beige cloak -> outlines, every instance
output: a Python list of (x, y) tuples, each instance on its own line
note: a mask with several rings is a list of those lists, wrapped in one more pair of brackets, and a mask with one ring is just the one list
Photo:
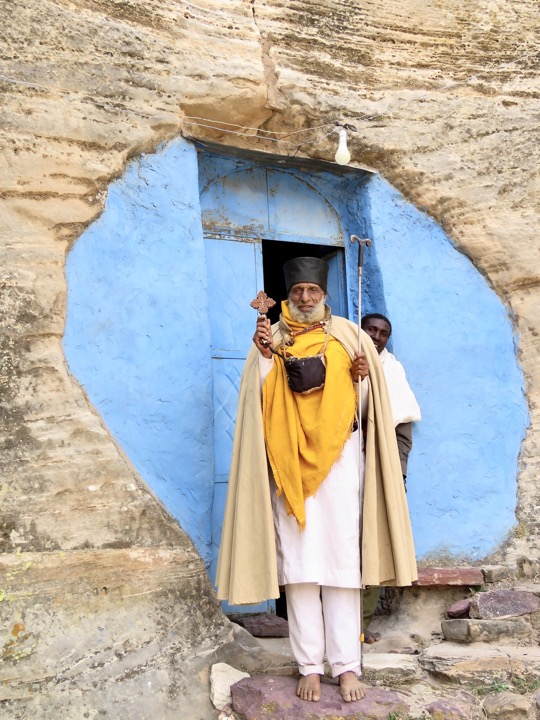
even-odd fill
[[(258, 367), (258, 351), (254, 345), (247, 357), (241, 382), (228, 490), (216, 579), (218, 598), (235, 605), (258, 603), (279, 596), (275, 540), (267, 460), (264, 439), (260, 383)], [(362, 585), (384, 585), (407, 586), (417, 579), (414, 546), (391, 409), (383, 371), (377, 352), (369, 336), (362, 331), (362, 349), (366, 354), (370, 367), (363, 512)], [(336, 316), (331, 319), (330, 334), (343, 344), (352, 358), (357, 348), (358, 329), (355, 323)], [(274, 348), (282, 343), (278, 323), (272, 326)]]

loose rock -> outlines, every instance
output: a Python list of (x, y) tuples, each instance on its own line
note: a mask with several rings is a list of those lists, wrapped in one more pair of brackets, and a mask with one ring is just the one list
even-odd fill
[(471, 708), (461, 703), (459, 703), (449, 700), (441, 699), (431, 703), (426, 707), (426, 711), (433, 716), (434, 720), (466, 720), (471, 717)]
[(468, 617), (471, 602), (471, 598), (466, 598), (455, 603), (447, 609), (447, 614), (449, 618), (461, 618)]
[(487, 717), (492, 718), (497, 718), (497, 720), (518, 720), (518, 718), (529, 718), (530, 700), (524, 696), (506, 691), (503, 692), (492, 694), (485, 699), (483, 706)]
[(285, 619), (269, 613), (261, 613), (254, 615), (238, 615), (230, 616), (231, 620), (244, 628), (255, 637), (289, 637), (288, 623)]
[(244, 678), (251, 677), (247, 673), (240, 671), (225, 663), (217, 663), (212, 666), (210, 674), (210, 681), (211, 699), (214, 706), (219, 710), (225, 710), (227, 706), (231, 704), (232, 700), (230, 689), (233, 684)]

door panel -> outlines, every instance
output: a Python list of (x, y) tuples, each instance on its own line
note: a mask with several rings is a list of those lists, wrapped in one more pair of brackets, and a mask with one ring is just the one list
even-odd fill
[(242, 370), (245, 362), (243, 358), (213, 358), (212, 362), (213, 370), (214, 429), (215, 483), (227, 483), (232, 453), (232, 448), (237, 409), (239, 387)]
[(343, 245), (343, 237), (338, 217), (335, 210), (324, 198), (302, 179), (290, 174), (271, 170), (267, 171), (268, 190), (268, 223), (271, 234), (275, 239), (293, 240), (299, 242), (318, 243), (326, 245)]
[(206, 238), (205, 243), (208, 285), (212, 357), (230, 357), (245, 358), (250, 347), (257, 313), (248, 305), (257, 296), (258, 288), (262, 288), (262, 254), (260, 242), (252, 241), (241, 241)]
[[(209, 307), (212, 353), (214, 427), (214, 456), (215, 478), (212, 520), (212, 540), (213, 558), (209, 573), (213, 582), (215, 577), (226, 497), (238, 400), (240, 378), (247, 354), (251, 346), (257, 314), (249, 305), (263, 286), (262, 269), (262, 250), (260, 240), (231, 240), (206, 238), (205, 243), (208, 279)], [(271, 605), (267, 602), (256, 606), (233, 608), (224, 603), (224, 609), (244, 612), (267, 611)]]
[(338, 250), (322, 257), (327, 262), (329, 267), (327, 295), (327, 303), (331, 308), (333, 314), (347, 318), (346, 301), (345, 264), (343, 250)]

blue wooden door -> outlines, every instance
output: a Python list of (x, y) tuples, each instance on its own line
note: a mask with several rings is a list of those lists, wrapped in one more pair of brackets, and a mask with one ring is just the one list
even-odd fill
[[(215, 576), (226, 496), (237, 408), (240, 379), (245, 360), (251, 345), (257, 314), (249, 305), (263, 285), (262, 253), (260, 240), (253, 239), (249, 240), (215, 239), (205, 238), (208, 283), (212, 356), (214, 421), (214, 449), (215, 481), (212, 520), (212, 541), (213, 559), (210, 571), (211, 579), (215, 582)], [(257, 606), (242, 607), (242, 611), (267, 610), (269, 603)]]
[(328, 263), (329, 269), (328, 277), (327, 300), (327, 304), (331, 307), (332, 313), (343, 317), (347, 317), (347, 303), (345, 273), (345, 260), (343, 250), (336, 250), (324, 256), (324, 260)]

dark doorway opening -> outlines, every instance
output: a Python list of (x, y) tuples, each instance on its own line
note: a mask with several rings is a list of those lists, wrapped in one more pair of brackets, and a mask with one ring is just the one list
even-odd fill
[(316, 244), (300, 243), (280, 241), (262, 240), (264, 291), (276, 301), (276, 305), (269, 311), (268, 316), (272, 323), (277, 322), (281, 311), (281, 301), (287, 298), (287, 289), (285, 285), (283, 270), (284, 263), (293, 258), (308, 256), (317, 257), (325, 259), (338, 253), (343, 254), (343, 248)]

